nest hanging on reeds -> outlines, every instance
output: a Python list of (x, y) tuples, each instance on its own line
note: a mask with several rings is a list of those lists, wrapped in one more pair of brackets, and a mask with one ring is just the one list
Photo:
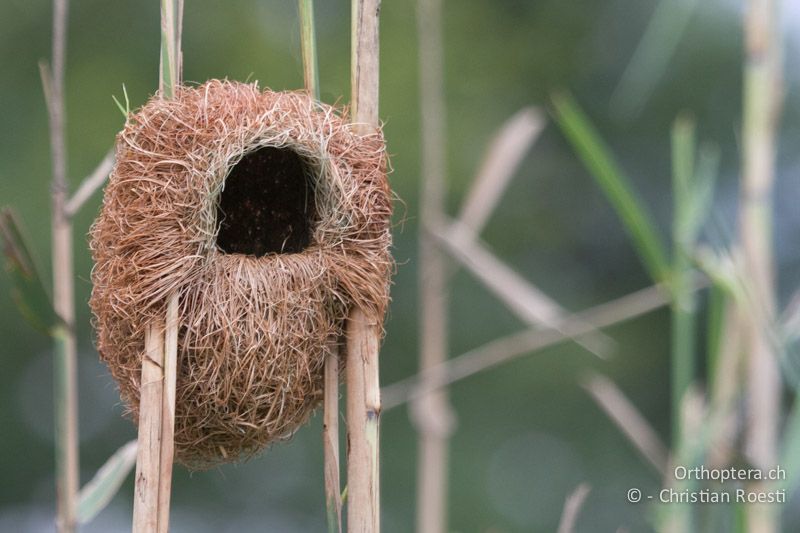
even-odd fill
[(357, 305), (381, 323), (387, 303), (392, 260), (389, 252), (391, 204), (384, 142), (381, 132), (360, 136), (335, 108), (313, 101), (305, 93), (260, 91), (256, 85), (214, 80), (195, 88), (180, 87), (171, 101), (155, 96), (139, 112), (130, 115), (116, 143), (116, 163), (104, 195), (102, 210), (91, 231), (91, 247), (95, 263), (91, 301), (101, 357), (107, 364), (135, 421), (138, 417), (139, 383), (146, 324), (164, 316), (167, 295), (176, 290), (179, 295), (180, 322), (175, 431), (176, 458), (191, 467), (202, 467), (250, 456), (271, 442), (291, 436), (322, 400), (324, 354), (342, 333), (342, 325), (349, 309)]

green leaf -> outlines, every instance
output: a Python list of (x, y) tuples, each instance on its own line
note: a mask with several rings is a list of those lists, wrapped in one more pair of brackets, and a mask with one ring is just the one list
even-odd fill
[(79, 523), (86, 524), (96, 517), (108, 504), (113, 498), (136, 463), (137, 449), (137, 441), (133, 440), (123, 446), (109, 458), (106, 462), (98, 471), (93, 478), (79, 493), (77, 516)]
[(47, 334), (51, 334), (60, 321), (57, 317), (45, 285), (37, 270), (30, 248), (18, 221), (18, 217), (11, 208), (6, 207), (0, 213), (0, 233), (5, 261), (5, 267), (12, 281), (12, 296), (22, 315), (37, 329)]
[(125, 119), (127, 119), (130, 113), (130, 103), (126, 88), (126, 87), (123, 83), (122, 87), (125, 103), (124, 107), (115, 95), (111, 95), (113, 100)]
[(645, 267), (656, 282), (666, 281), (669, 277), (670, 269), (664, 244), (658, 235), (649, 213), (642, 207), (643, 203), (634, 192), (630, 182), (618, 166), (610, 152), (588, 119), (569, 94), (557, 94), (552, 97), (555, 118), (562, 131), (602, 190), (622, 221)]

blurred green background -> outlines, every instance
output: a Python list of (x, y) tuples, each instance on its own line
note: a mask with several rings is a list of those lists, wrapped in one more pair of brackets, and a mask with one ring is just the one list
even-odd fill
[[(462, 0), (445, 4), (445, 39), (449, 207), (457, 209), (495, 128), (523, 105), (545, 105), (552, 90), (568, 88), (585, 108), (652, 209), (666, 238), (670, 219), (669, 127), (679, 112), (688, 110), (697, 118), (700, 138), (720, 144), (722, 171), (709, 241), (723, 245), (735, 229), (741, 107), (741, 4), (734, 0), (699, 1), (672, 56), (635, 113), (611, 105), (612, 96), (658, 3), (654, 0)], [(649, 531), (647, 506), (627, 504), (624, 491), (633, 486), (652, 492), (661, 482), (577, 384), (588, 368), (609, 374), (667, 440), (668, 436), (668, 313), (659, 311), (608, 331), (620, 344), (611, 360), (601, 361), (573, 344), (564, 344), (460, 382), (451, 389), (459, 424), (452, 440), (450, 530), (468, 532), (554, 531), (567, 493), (584, 480), (593, 486), (578, 525), (579, 531)], [(482, 237), (498, 255), (569, 310), (578, 310), (647, 286), (648, 279), (613, 212), (555, 127), (551, 123), (524, 163)], [(74, 188), (109, 149), (124, 120), (110, 97), (121, 97), (124, 83), (134, 108), (142, 104), (158, 85), (159, 13), (157, 2), (113, 2), (82, 0), (71, 5), (66, 91), (70, 180)], [(172, 531), (323, 531), (325, 526), (320, 417), (316, 417), (288, 443), (279, 444), (248, 463), (192, 474), (177, 468), (173, 496)], [(51, 531), (54, 509), (52, 403), (52, 363), (49, 341), (26, 324), (11, 302), (7, 277), (0, 278), (0, 531)], [(398, 197), (394, 251), (398, 266), (381, 362), (383, 385), (413, 374), (417, 365), (417, 193), (419, 186), (419, 125), (415, 2), (384, 0), (381, 21), (381, 111), (394, 171), (390, 178)], [(14, 205), (22, 215), (45, 274), (49, 278), (49, 154), (47, 119), (36, 62), (50, 56), (51, 5), (43, 0), (4, 0), (0, 5), (0, 204)], [(296, 2), (284, 0), (187, 1), (184, 22), (184, 79), (191, 83), (217, 77), (255, 80), (272, 89), (295, 89), (303, 86)], [(75, 220), (79, 343), (81, 473), (84, 484), (112, 452), (135, 435), (134, 425), (124, 419), (114, 384), (93, 348), (88, 305), (90, 262), (85, 235), (101, 201), (97, 194)], [(800, 280), (798, 153), (800, 103), (796, 94), (798, 10), (787, 3), (787, 97), (780, 151), (776, 233), (781, 301), (786, 301)], [(413, 530), (416, 442), (406, 408), (386, 412), (382, 425), (382, 500), (385, 532)], [(524, 326), (463, 270), (453, 280), (451, 326), (452, 356)], [(349, 3), (345, 0), (316, 1), (322, 100), (346, 103), (349, 93)], [(133, 487), (130, 478), (122, 491), (85, 531), (129, 531)], [(800, 510), (790, 503), (785, 506), (785, 530), (800, 529)]]

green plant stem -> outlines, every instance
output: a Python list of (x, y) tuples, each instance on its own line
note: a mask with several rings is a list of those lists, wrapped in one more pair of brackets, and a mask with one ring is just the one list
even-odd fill
[(163, 98), (169, 99), (174, 97), (175, 91), (180, 82), (182, 66), (182, 56), (180, 47), (182, 28), (183, 0), (161, 0), (161, 21), (160, 80), (159, 86)]
[(319, 100), (320, 94), (316, 39), (315, 31), (314, 12), (313, 0), (298, 0), (298, 5), (300, 18), (301, 34), (301, 44), (303, 60), (304, 76), (305, 87), (309, 93), (314, 99)]
[(692, 288), (692, 278), (693, 274), (691, 256), (693, 245), (693, 229), (687, 218), (691, 216), (692, 189), (694, 169), (695, 135), (694, 125), (688, 118), (682, 117), (676, 121), (672, 131), (673, 197), (674, 206), (673, 221), (673, 261), (670, 287), (672, 294), (671, 310), (672, 314), (671, 327), (672, 442), (674, 449), (679, 449), (681, 442), (681, 408), (683, 397), (694, 379), (695, 371), (695, 359), (696, 307), (695, 294)]
[(52, 332), (54, 344), (54, 387), (56, 470), (57, 476), (57, 497), (59, 501), (58, 529), (62, 532), (70, 532), (75, 530), (77, 518), (77, 489), (78, 485), (77, 472), (72, 471), (77, 465), (77, 441), (75, 433), (76, 422), (74, 418), (76, 401), (71, 397), (75, 394), (74, 337), (66, 326), (57, 325)]

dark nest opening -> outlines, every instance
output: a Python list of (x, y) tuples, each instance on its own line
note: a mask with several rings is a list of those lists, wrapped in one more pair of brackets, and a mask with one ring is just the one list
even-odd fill
[(310, 245), (314, 223), (317, 217), (313, 183), (307, 164), (298, 153), (290, 148), (266, 146), (245, 155), (231, 170), (226, 179), (217, 210), (218, 231), (217, 245), (224, 253), (252, 255), (259, 257), (271, 253), (299, 253)]

